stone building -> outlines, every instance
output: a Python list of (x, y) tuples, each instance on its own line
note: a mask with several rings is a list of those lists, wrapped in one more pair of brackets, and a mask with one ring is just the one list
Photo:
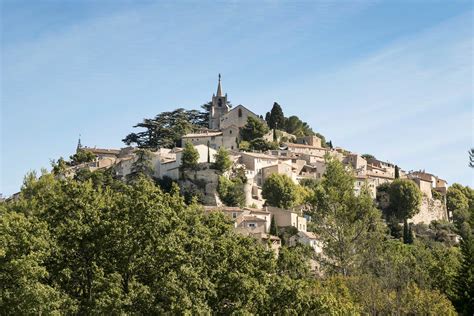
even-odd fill
[(182, 143), (190, 142), (194, 145), (205, 145), (217, 150), (221, 147), (223, 147), (230, 150), (234, 150), (238, 148), (237, 144), (239, 137), (239, 129), (236, 125), (231, 125), (219, 131), (206, 130), (201, 132), (187, 134), (182, 137)]
[(219, 78), (217, 91), (216, 95), (213, 95), (211, 105), (209, 116), (209, 130), (222, 130), (227, 128), (233, 125), (238, 128), (242, 128), (247, 122), (248, 117), (253, 117), (259, 120), (259, 116), (248, 109), (244, 105), (239, 105), (231, 109), (228, 103), (227, 94), (224, 95), (222, 91), (221, 80), (221, 76), (219, 73)]

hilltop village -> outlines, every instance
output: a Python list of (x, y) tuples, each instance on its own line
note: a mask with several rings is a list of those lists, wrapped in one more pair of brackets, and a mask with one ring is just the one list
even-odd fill
[[(207, 124), (177, 136), (180, 146), (157, 146), (148, 150), (146, 156), (150, 176), (158, 181), (178, 183), (183, 195), (190, 195), (203, 204), (206, 212), (224, 211), (235, 223), (235, 231), (262, 240), (277, 252), (282, 242), (281, 238), (272, 233), (275, 225), (279, 230), (291, 228), (292, 232), (284, 242), (290, 246), (299, 243), (311, 246), (317, 254), (323, 251), (317, 235), (309, 230), (312, 218), (305, 213), (306, 206), (302, 204), (285, 208), (268, 205), (262, 193), (265, 183), (275, 174), (284, 175), (296, 184), (308, 181), (320, 181), (324, 176), (328, 160), (333, 159), (340, 161), (354, 176), (353, 188), (356, 195), (365, 189), (383, 210), (384, 204), (383, 187), (398, 178), (411, 179), (423, 194), (420, 211), (408, 221), (414, 224), (423, 223), (428, 224), (435, 220), (450, 220), (452, 214), (448, 214), (446, 203), (447, 181), (425, 171), (405, 171), (393, 163), (380, 160), (371, 155), (362, 155), (340, 147), (334, 147), (319, 134), (313, 132), (293, 134), (278, 128), (278, 122), (272, 121), (272, 115), (282, 110), (277, 103), (265, 119), (243, 105), (231, 106), (227, 94), (223, 93), (220, 75), (217, 90), (203, 115)], [(69, 166), (66, 175), (73, 176), (80, 170), (86, 169), (91, 170), (112, 169), (115, 176), (124, 180), (134, 173), (137, 164), (143, 163), (144, 156), (142, 148), (131, 146), (120, 149), (109, 149), (83, 146), (79, 140), (76, 154), (87, 153), (92, 159)], [(237, 178), (241, 179), (241, 196), (233, 200), (228, 198), (222, 188), (227, 180), (229, 190), (233, 190), (232, 181)], [(191, 168), (184, 166), (186, 151), (190, 146), (194, 149), (196, 165)], [(215, 168), (217, 158), (224, 150), (231, 163), (223, 169)], [(252, 140), (251, 129), (261, 134)]]

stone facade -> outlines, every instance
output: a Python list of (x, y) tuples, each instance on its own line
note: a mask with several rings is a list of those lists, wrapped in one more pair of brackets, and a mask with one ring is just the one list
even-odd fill
[(441, 220), (448, 220), (448, 215), (447, 211), (446, 206), (443, 201), (438, 200), (430, 198), (426, 196), (423, 196), (421, 205), (419, 213), (414, 216), (413, 218), (409, 219), (409, 222), (416, 224), (422, 223), (426, 224), (430, 224), (434, 220), (440, 221)]

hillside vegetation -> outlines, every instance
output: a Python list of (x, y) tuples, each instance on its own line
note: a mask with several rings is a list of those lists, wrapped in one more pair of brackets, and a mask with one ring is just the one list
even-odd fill
[[(271, 244), (263, 244), (256, 239), (237, 234), (231, 219), (220, 212), (207, 212), (194, 195), (183, 196), (176, 182), (166, 179), (154, 179), (150, 170), (150, 149), (176, 147), (183, 135), (207, 126), (206, 112), (179, 110), (160, 114), (137, 125), (146, 130), (126, 136), (124, 143), (138, 145), (137, 157), (126, 179), (118, 179), (112, 168), (91, 172), (87, 169), (78, 170), (73, 177), (66, 176), (66, 169), (95, 159), (80, 151), (68, 161), (61, 159), (53, 165), (53, 171), (26, 175), (20, 194), (15, 198), (0, 202), (0, 312), (6, 315), (53, 314), (153, 315), (157, 314), (328, 315), (472, 315), (474, 311), (474, 190), (454, 183), (446, 194), (447, 209), (453, 214), (453, 222), (433, 222), (429, 225), (407, 225), (407, 219), (415, 213), (421, 198), (420, 190), (408, 180), (398, 179), (382, 188), (390, 199), (386, 219), (366, 189), (355, 195), (353, 174), (338, 160), (328, 158), (326, 171), (320, 180), (308, 179), (297, 184), (285, 175), (272, 174), (262, 188), (267, 205), (287, 208), (304, 204), (307, 217), (312, 217), (307, 230), (317, 235), (323, 246), (323, 255), (317, 255), (311, 247), (283, 245), (277, 256), (271, 249)], [(278, 143), (264, 141), (261, 137), (271, 129), (301, 136), (318, 134), (296, 116), (285, 117), (280, 106), (276, 102), (264, 121), (251, 119), (242, 131), (244, 145), (253, 150), (273, 148)], [(220, 148), (211, 167), (219, 174), (218, 194), (228, 206), (241, 206), (244, 202), (245, 170), (233, 170), (228, 151)], [(180, 174), (183, 179), (186, 172), (196, 171), (198, 154), (193, 146), (188, 143), (184, 146)], [(291, 232), (278, 230), (273, 219), (271, 233), (284, 238)], [(319, 134), (324, 146), (333, 146)], [(460, 243), (453, 242), (452, 235), (460, 236)], [(317, 274), (311, 266), (312, 262), (318, 265)], [(401, 232), (400, 221), (406, 223)]]

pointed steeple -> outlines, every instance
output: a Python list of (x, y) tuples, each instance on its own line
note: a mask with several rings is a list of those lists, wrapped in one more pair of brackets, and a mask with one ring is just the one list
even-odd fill
[(79, 134), (78, 144), (77, 145), (76, 152), (77, 152), (82, 149), (81, 139), (81, 135)]
[(218, 79), (219, 77), (218, 82), (217, 95), (215, 96), (220, 97), (224, 96), (223, 95), (222, 93), (221, 82), (221, 74), (219, 73)]

